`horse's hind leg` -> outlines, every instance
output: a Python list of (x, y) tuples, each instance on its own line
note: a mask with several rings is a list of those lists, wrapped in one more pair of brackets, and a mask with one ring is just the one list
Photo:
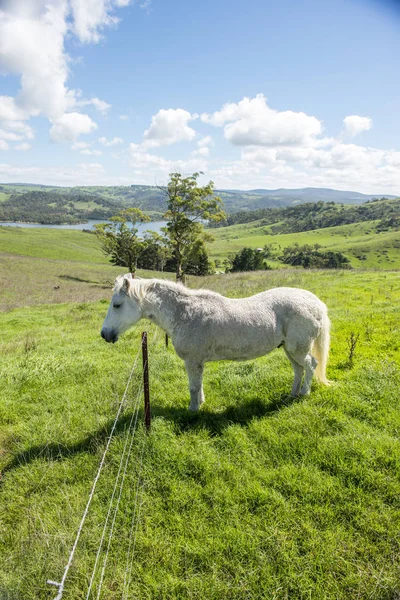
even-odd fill
[(285, 352), (288, 358), (292, 365), (294, 372), (294, 380), (292, 388), (290, 395), (293, 397), (297, 397), (300, 393), (301, 384), (304, 372), (304, 367), (295, 362), (295, 361), (284, 346)]
[(301, 389), (301, 395), (308, 395), (310, 392), (312, 379), (316, 368), (319, 362), (309, 353), (305, 359), (305, 376), (302, 388)]
[(190, 397), (190, 403), (189, 410), (193, 411), (197, 411), (205, 400), (204, 395), (202, 384), (204, 368), (203, 364), (193, 361), (186, 360), (185, 365), (188, 376), (189, 381)]
[[(305, 373), (304, 381), (302, 386), (300, 390), (300, 395), (309, 395), (311, 388), (311, 383), (318, 361), (311, 355), (310, 350), (310, 346), (306, 347), (298, 347), (294, 348), (295, 349), (287, 348), (286, 347), (289, 358), (295, 363), (300, 366)], [(296, 382), (296, 370), (295, 372), (295, 384)]]

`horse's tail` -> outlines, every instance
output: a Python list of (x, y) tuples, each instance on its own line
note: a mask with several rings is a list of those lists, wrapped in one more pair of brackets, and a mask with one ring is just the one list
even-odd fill
[(322, 326), (318, 336), (314, 341), (313, 352), (318, 362), (315, 372), (315, 375), (318, 381), (326, 385), (331, 385), (326, 376), (326, 370), (328, 359), (330, 343), (330, 321), (325, 306), (325, 309), (322, 318)]

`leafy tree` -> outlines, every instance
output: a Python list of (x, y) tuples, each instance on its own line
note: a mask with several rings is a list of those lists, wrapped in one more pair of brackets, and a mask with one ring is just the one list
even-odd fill
[(147, 231), (144, 236), (144, 249), (140, 254), (138, 260), (138, 268), (162, 271), (165, 269), (168, 259), (171, 259), (172, 251), (168, 238), (154, 231)]
[(189, 257), (194, 245), (201, 242), (211, 241), (212, 237), (204, 231), (204, 227), (201, 221), (205, 220), (217, 222), (225, 218), (225, 214), (222, 209), (222, 202), (220, 198), (213, 195), (214, 185), (212, 181), (202, 187), (196, 183), (200, 173), (196, 173), (185, 178), (179, 173), (171, 173), (169, 182), (165, 191), (167, 196), (168, 209), (164, 216), (168, 222), (164, 230), (170, 241), (176, 266), (176, 281), (183, 281), (186, 266), (190, 264)]
[(262, 251), (248, 247), (245, 247), (235, 255), (232, 261), (231, 272), (260, 270), (272, 268), (264, 261), (264, 255), (263, 251)]
[(207, 275), (212, 273), (213, 269), (209, 259), (207, 250), (203, 239), (197, 238), (191, 247), (183, 263), (184, 273), (201, 276)]
[(351, 268), (350, 262), (348, 258), (340, 252), (326, 251), (319, 250), (321, 247), (318, 243), (313, 246), (307, 244), (302, 246), (298, 244), (293, 244), (295, 245), (284, 248), (281, 258), (282, 262), (295, 266), (301, 266), (305, 268), (337, 268), (346, 269)]
[[(110, 262), (115, 265), (127, 267), (131, 273), (135, 273), (139, 257), (146, 245), (143, 239), (138, 236), (137, 223), (150, 221), (150, 218), (140, 210), (136, 208), (130, 208), (121, 211), (120, 213), (111, 219), (112, 223), (101, 224), (95, 225), (95, 232), (101, 243), (101, 247), (104, 253), (110, 257)], [(127, 225), (131, 222), (131, 228)]]

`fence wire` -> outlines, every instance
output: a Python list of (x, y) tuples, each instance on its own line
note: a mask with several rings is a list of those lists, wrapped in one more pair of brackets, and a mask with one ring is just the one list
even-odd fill
[[(100, 598), (108, 561), (109, 553), (114, 533), (116, 520), (124, 486), (129, 462), (131, 455), (137, 426), (140, 407), (140, 398), (143, 391), (143, 382), (139, 387), (133, 403), (133, 408), (121, 457), (100, 540), (86, 596), (86, 600), (90, 598), (96, 576), (99, 570), (99, 563), (108, 528), (108, 539), (103, 559), (97, 591), (96, 600)], [(67, 577), (72, 564), (85, 522), (90, 508), (112, 439), (128, 393), (141, 351), (141, 347), (139, 347), (123, 394), (102, 456), (88, 498), (69, 557), (60, 582), (47, 580), (48, 584), (58, 587), (58, 592), (54, 600), (62, 600)], [(140, 451), (140, 459), (137, 482), (133, 506), (133, 513), (129, 539), (129, 546), (125, 570), (122, 599), (127, 598), (132, 574), (134, 553), (138, 528), (144, 485), (141, 476), (146, 439), (144, 435)], [(157, 328), (152, 339), (153, 346), (158, 336)]]

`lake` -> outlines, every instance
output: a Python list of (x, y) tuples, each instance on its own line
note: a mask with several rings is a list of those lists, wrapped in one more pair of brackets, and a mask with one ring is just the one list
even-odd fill
[[(88, 229), (90, 230), (94, 228), (94, 225), (102, 223), (108, 223), (111, 221), (90, 219), (86, 222), (72, 225), (64, 224), (60, 225), (16, 222), (0, 222), (0, 226), (5, 226), (27, 228), (41, 228), (64, 229), (72, 229), (79, 230)], [(161, 228), (166, 225), (166, 221), (153, 221), (149, 222), (138, 224), (137, 228), (141, 232), (148, 230), (160, 232)]]

